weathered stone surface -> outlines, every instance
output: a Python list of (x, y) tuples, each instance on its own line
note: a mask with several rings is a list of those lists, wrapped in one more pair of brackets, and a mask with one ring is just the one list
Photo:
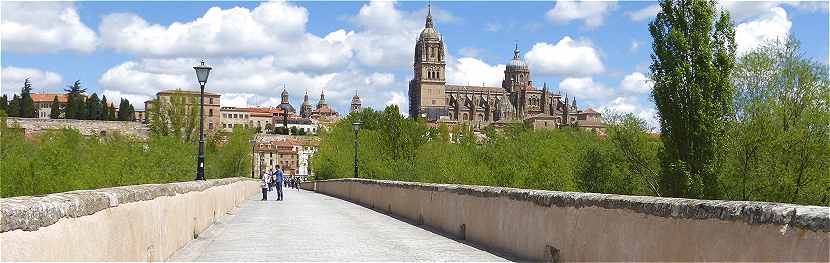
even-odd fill
[(78, 130), (81, 134), (88, 135), (99, 135), (103, 133), (118, 133), (136, 136), (142, 138), (146, 138), (149, 133), (149, 129), (146, 125), (139, 122), (127, 121), (112, 121), (90, 120), (57, 119), (24, 118), (10, 117), (6, 119), (9, 126), (17, 125), (29, 132), (40, 132), (40, 131), (70, 128)]
[(589, 207), (599, 207), (609, 209), (625, 209), (654, 216), (687, 219), (714, 219), (746, 222), (750, 224), (770, 224), (794, 227), (815, 231), (830, 232), (830, 207), (797, 205), (793, 204), (763, 202), (743, 201), (705, 200), (643, 196), (628, 196), (624, 195), (534, 190), (498, 187), (446, 184), (437, 184), (348, 178), (328, 180), (324, 181), (345, 181), (361, 184), (377, 184), (389, 187), (394, 187), (427, 191), (440, 191), (482, 197), (497, 197), (506, 196), (514, 200), (527, 201), (542, 206), (572, 207), (576, 208)]
[(252, 180), (243, 178), (226, 178), (203, 181), (194, 181), (164, 184), (153, 184), (125, 186), (92, 190), (83, 190), (51, 194), (43, 196), (25, 196), (0, 199), (0, 233), (20, 229), (26, 231), (34, 231), (39, 228), (51, 225), (66, 217), (74, 218), (92, 214), (122, 204), (154, 199), (161, 196), (172, 196), (193, 191), (202, 191), (215, 186), (226, 185), (243, 180)]

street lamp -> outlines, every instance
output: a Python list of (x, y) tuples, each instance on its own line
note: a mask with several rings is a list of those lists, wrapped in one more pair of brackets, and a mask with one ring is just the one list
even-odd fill
[(360, 126), (364, 123), (360, 122), (355, 122), (351, 124), (355, 133), (355, 141), (354, 139), (355, 146), (354, 167), (354, 178), (358, 178), (358, 141), (359, 137), (358, 135), (360, 128)]
[(254, 170), (255, 164), (255, 151), (256, 139), (251, 139), (250, 142), (252, 147), (251, 150), (252, 148), (251, 154), (252, 152), (251, 160), (252, 158), (252, 178), (256, 178), (255, 175)]
[(204, 129), (204, 90), (206, 83), (208, 79), (209, 73), (212, 68), (206, 65), (204, 60), (202, 60), (200, 65), (193, 67), (196, 72), (197, 78), (200, 85), (200, 134), (198, 154), (198, 158), (197, 175), (196, 180), (205, 180), (204, 171), (204, 162), (205, 158), (204, 147), (205, 140)]

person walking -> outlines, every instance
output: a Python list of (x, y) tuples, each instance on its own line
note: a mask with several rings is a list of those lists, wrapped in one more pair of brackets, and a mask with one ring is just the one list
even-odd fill
[(276, 172), (274, 168), (272, 167), (270, 170), (270, 172), (268, 172), (270, 176), (269, 185), (269, 190), (267, 191), (273, 191), (273, 190), (276, 185)]
[(263, 171), (261, 173), (261, 179), (262, 197), (262, 201), (263, 201), (267, 200), (267, 196), (268, 188), (269, 177), (270, 177), (267, 172)]
[(283, 171), (280, 166), (277, 166), (277, 170), (274, 177), (276, 182), (277, 187), (277, 201), (282, 201), (283, 199), (283, 188), (284, 178)]

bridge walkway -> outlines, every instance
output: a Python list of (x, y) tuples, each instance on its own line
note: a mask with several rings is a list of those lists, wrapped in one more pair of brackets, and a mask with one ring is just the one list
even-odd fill
[(276, 191), (269, 192), (269, 201), (260, 201), (261, 195), (254, 195), (239, 208), (224, 216), (194, 240), (170, 257), (168, 261), (506, 261), (501, 257), (402, 221), (390, 216), (347, 201), (304, 190), (284, 189), (285, 201), (275, 201)]

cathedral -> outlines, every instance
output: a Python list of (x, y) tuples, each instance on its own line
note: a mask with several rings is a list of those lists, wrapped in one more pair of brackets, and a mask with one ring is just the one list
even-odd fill
[(430, 10), (426, 18), (425, 27), (421, 32), (415, 45), (414, 60), (414, 75), (409, 85), (410, 116), (423, 118), (429, 122), (465, 123), (477, 129), (492, 124), (516, 122), (524, 122), (536, 128), (554, 128), (566, 125), (595, 130), (602, 128), (601, 114), (590, 108), (582, 110), (577, 107), (576, 98), (569, 101), (567, 95), (563, 97), (558, 93), (552, 93), (544, 83), (540, 90), (533, 84), (529, 68), (521, 56), (517, 45), (513, 52), (513, 58), (507, 63), (504, 73), (504, 78), (500, 87), (446, 84), (446, 74), (445, 47), (441, 34), (435, 29)]

